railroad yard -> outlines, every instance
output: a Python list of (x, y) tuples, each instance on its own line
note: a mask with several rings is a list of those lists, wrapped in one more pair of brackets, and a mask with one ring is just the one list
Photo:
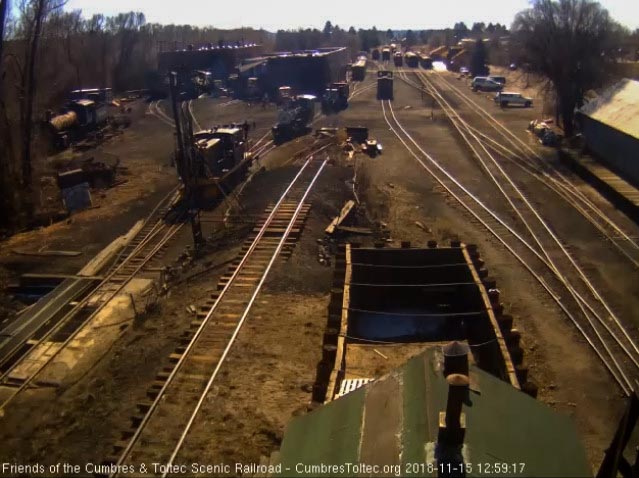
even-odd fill
[[(176, 113), (171, 96), (131, 101), (132, 123), (123, 133), (96, 146), (95, 155), (126, 157), (126, 183), (93, 195), (93, 206), (51, 225), (17, 234), (0, 243), (0, 267), (23, 287), (56, 277), (52, 292), (4, 321), (0, 352), (0, 460), (4, 463), (42, 465), (44, 472), (28, 469), (26, 475), (173, 476), (289, 476), (286, 471), (267, 473), (255, 466), (287, 463), (298, 422), (322, 416), (328, 429), (331, 411), (365, 389), (368, 411), (380, 409), (361, 426), (362, 444), (397, 423), (408, 424), (408, 379), (398, 380), (396, 369), (423, 353), (444, 353), (451, 340), (463, 345), (471, 391), (489, 400), (492, 389), (486, 372), (520, 396), (562, 418), (570, 422), (583, 448), (580, 458), (593, 476), (597, 472), (639, 378), (639, 223), (529, 130), (530, 122), (545, 116), (543, 92), (526, 81), (531, 107), (499, 107), (492, 92), (472, 91), (471, 78), (453, 71), (368, 59), (360, 82), (347, 73), (348, 106), (340, 111), (312, 110), (307, 131), (282, 141), (270, 133), (274, 124), (282, 125), (282, 107), (273, 102), (203, 95), (182, 101)], [(203, 149), (244, 133), (244, 158), (223, 171), (231, 186), (208, 174), (192, 182), (180, 160), (179, 136), (191, 137)], [(376, 404), (375, 385), (381, 390), (392, 379), (403, 385), (404, 415), (394, 418), (392, 400)], [(364, 128), (380, 147), (369, 155), (346, 132), (353, 127)], [(378, 73), (392, 71), (392, 99), (380, 99)], [(385, 453), (394, 447), (381, 440), (368, 459), (387, 463)], [(186, 199), (214, 194), (216, 199), (200, 209)], [(502, 68), (508, 84), (523, 84), (521, 73)], [(334, 418), (351, 439), (350, 413)], [(478, 420), (466, 402), (469, 441)], [(79, 470), (49, 470), (57, 462), (78, 465)], [(428, 422), (436, 437), (438, 424)]]

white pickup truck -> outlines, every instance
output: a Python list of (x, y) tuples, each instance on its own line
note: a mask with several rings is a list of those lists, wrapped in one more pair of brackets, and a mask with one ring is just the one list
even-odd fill
[(518, 105), (523, 106), (527, 108), (532, 106), (533, 100), (530, 98), (524, 96), (520, 93), (512, 92), (498, 92), (494, 98), (495, 103), (499, 104), (500, 106), (505, 107), (511, 105)]

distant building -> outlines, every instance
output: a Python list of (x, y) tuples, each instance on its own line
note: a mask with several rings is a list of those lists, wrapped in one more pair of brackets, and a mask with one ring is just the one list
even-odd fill
[(264, 74), (264, 85), (267, 92), (274, 94), (280, 86), (290, 86), (296, 94), (306, 93), (321, 97), (327, 85), (334, 82), (344, 81), (346, 77), (346, 69), (349, 62), (349, 54), (345, 46), (295, 52), (279, 52), (269, 56), (267, 62)]
[(231, 45), (219, 46), (210, 44), (206, 46), (196, 47), (189, 45), (185, 48), (161, 51), (158, 56), (158, 70), (163, 77), (170, 70), (192, 71), (201, 70), (210, 71), (215, 79), (221, 79), (226, 80), (238, 62), (246, 58), (257, 56), (261, 53), (262, 49), (261, 45)]
[(624, 79), (605, 91), (597, 98), (589, 102), (580, 109), (577, 119), (581, 127), (588, 149), (601, 161), (628, 181), (639, 187), (639, 81)]

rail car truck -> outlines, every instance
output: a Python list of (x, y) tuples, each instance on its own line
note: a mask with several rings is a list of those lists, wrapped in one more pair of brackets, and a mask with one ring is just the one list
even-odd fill
[(278, 120), (276, 124), (272, 129), (272, 133), (275, 144), (281, 144), (289, 140), (307, 133), (311, 130), (309, 126), (315, 115), (315, 107), (316, 97), (313, 95), (300, 95), (283, 104), (278, 112)]
[(393, 100), (393, 71), (378, 70), (377, 87), (377, 100)]
[(400, 67), (403, 66), (403, 57), (400, 51), (393, 54), (394, 64), (396, 67)]
[(366, 66), (367, 62), (365, 58), (360, 58), (352, 67), (352, 75), (351, 77), (352, 81), (364, 81), (366, 72)]

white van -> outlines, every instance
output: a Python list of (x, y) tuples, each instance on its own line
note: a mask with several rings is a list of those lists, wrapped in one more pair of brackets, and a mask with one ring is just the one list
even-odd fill
[(511, 105), (518, 105), (523, 106), (527, 108), (532, 106), (533, 100), (530, 98), (524, 96), (520, 93), (512, 92), (498, 92), (494, 98), (495, 103), (499, 104), (500, 106), (505, 107)]

